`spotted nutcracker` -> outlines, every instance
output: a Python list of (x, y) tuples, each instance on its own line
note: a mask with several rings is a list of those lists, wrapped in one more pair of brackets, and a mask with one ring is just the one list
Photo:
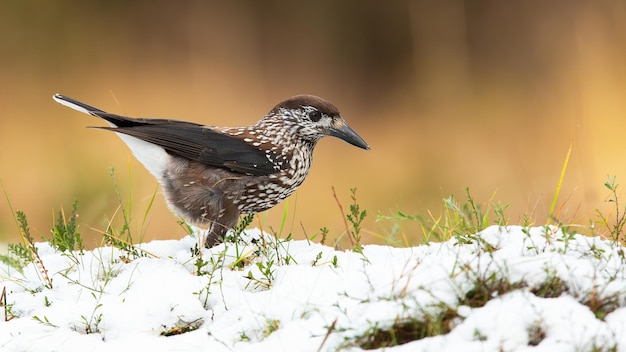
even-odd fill
[(190, 224), (205, 229), (207, 234), (204, 241), (205, 247), (212, 247), (222, 240), (226, 232), (236, 224), (240, 214), (257, 213), (273, 207), (293, 193), (305, 179), (310, 169), (314, 147), (323, 136), (334, 136), (362, 149), (369, 149), (368, 144), (352, 129), (347, 125), (334, 105), (324, 99), (310, 95), (298, 95), (282, 101), (257, 123), (246, 127), (225, 127), (207, 126), (191, 122), (167, 119), (132, 118), (109, 113), (57, 93), (52, 99), (63, 105), (106, 120), (111, 127), (94, 127), (115, 132), (129, 147), (135, 156), (156, 178), (162, 187), (167, 203), (171, 210)]

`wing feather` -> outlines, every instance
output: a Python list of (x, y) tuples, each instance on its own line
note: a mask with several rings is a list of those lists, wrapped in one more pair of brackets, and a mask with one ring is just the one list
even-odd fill
[(279, 171), (270, 160), (279, 159), (273, 152), (259, 149), (247, 143), (242, 139), (215, 131), (209, 127), (183, 123), (179, 124), (172, 120), (167, 124), (160, 123), (156, 124), (149, 123), (151, 119), (143, 119), (142, 124), (126, 127), (98, 127), (129, 135), (164, 148), (168, 153), (196, 161), (208, 165), (230, 169), (231, 171), (259, 176), (272, 174)]

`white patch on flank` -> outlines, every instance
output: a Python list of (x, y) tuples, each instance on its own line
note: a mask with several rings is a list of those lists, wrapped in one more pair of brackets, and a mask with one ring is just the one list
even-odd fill
[[(119, 133), (115, 133), (128, 145), (134, 155), (158, 181), (161, 181), (168, 162), (171, 158), (164, 149), (156, 145), (131, 136)], [(72, 109), (91, 115), (89, 111), (82, 107), (62, 99), (55, 95), (52, 97), (57, 102)], [(116, 125), (109, 122), (110, 127), (116, 127)]]
[(116, 133), (128, 146), (134, 155), (157, 180), (161, 181), (169, 160), (171, 158), (164, 149), (156, 145), (131, 136), (120, 133)]

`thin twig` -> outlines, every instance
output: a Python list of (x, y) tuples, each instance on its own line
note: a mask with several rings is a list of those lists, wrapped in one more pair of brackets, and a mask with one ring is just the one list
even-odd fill
[(333, 196), (337, 203), (342, 216), (343, 221), (346, 229), (347, 234), (353, 248), (355, 244), (350, 232), (350, 231), (343, 208), (336, 194), (334, 186), (331, 186), (332, 192), (333, 192)]
[(2, 292), (0, 296), (0, 306), (1, 304), (4, 308), (4, 321), (6, 322), (10, 320), (8, 317), (7, 303), (6, 292), (6, 287), (7, 286), (3, 287)]
[(328, 329), (326, 334), (322, 342), (317, 351), (317, 352), (321, 352), (323, 349), (323, 347), (327, 341), (330, 335), (335, 329), (337, 323), (337, 319), (336, 318)]
[(300, 221), (300, 224), (304, 235), (306, 240), (307, 240), (308, 245), (311, 245), (311, 243), (307, 233), (303, 225), (302, 221)]

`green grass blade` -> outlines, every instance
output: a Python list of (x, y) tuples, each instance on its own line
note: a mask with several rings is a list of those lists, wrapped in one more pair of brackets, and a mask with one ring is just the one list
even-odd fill
[(553, 198), (550, 208), (549, 213), (548, 219), (546, 224), (549, 224), (553, 218), (556, 205), (561, 188), (568, 165), (573, 145), (571, 141), (565, 158), (561, 172)]

